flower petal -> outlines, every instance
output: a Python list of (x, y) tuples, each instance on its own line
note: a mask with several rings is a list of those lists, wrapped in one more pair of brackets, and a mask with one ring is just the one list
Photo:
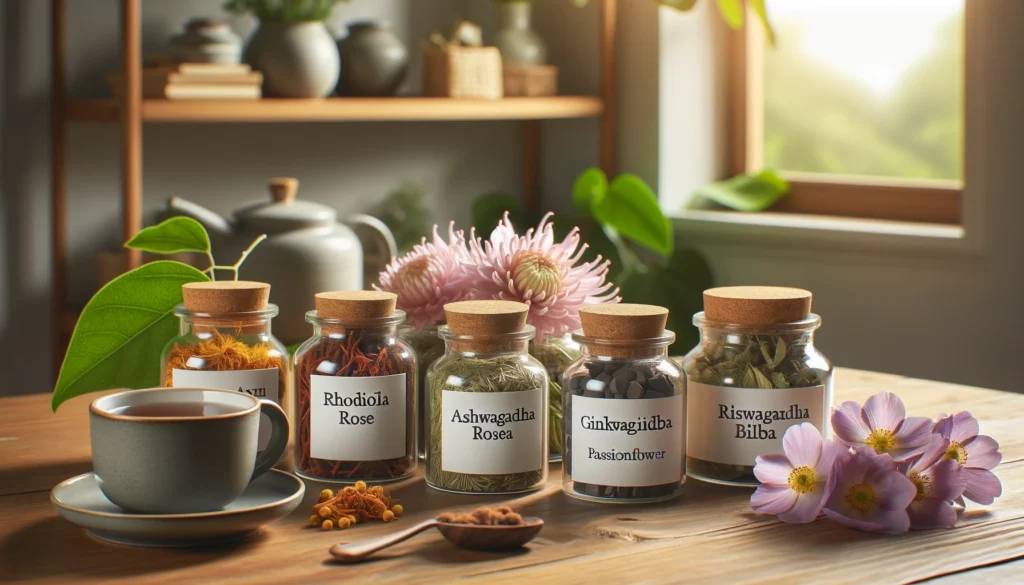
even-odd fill
[(970, 412), (962, 411), (951, 416), (951, 425), (950, 440), (962, 443), (979, 434), (980, 428), (978, 421), (972, 416)]
[(917, 494), (917, 489), (912, 481), (893, 467), (891, 471), (874, 476), (874, 484), (875, 498), (874, 503), (879, 509), (890, 510), (905, 510), (914, 499)]
[(967, 453), (967, 459), (965, 465), (974, 468), (980, 468), (989, 470), (993, 469), (1000, 463), (1002, 456), (998, 450), (999, 446), (997, 442), (989, 436), (983, 435), (978, 435), (966, 441), (963, 445)]
[(965, 467), (961, 470), (967, 474), (967, 481), (963, 496), (965, 498), (983, 505), (987, 505), (992, 503), (996, 497), (1000, 496), (1002, 491), (1000, 481), (991, 471), (983, 469)]
[(844, 444), (835, 440), (824, 440), (823, 443), (820, 457), (815, 468), (815, 475), (822, 478), (830, 477), (835, 459), (842, 452), (848, 451), (848, 447)]
[(911, 528), (916, 530), (940, 528), (951, 528), (956, 524), (957, 514), (954, 508), (948, 501), (932, 498), (928, 498), (921, 502), (914, 502), (907, 510)]
[(802, 523), (808, 523), (816, 519), (820, 513), (827, 495), (825, 483), (820, 483), (816, 485), (814, 490), (808, 493), (798, 495), (794, 504), (788, 511), (778, 514), (779, 518), (785, 522), (797, 524)]
[(847, 516), (840, 512), (825, 507), (822, 512), (829, 518), (839, 523), (865, 532), (886, 533), (894, 534), (908, 532), (910, 524), (906, 510), (892, 511), (885, 511), (872, 515), (867, 519), (863, 519)]
[(851, 446), (862, 445), (871, 432), (861, 417), (861, 406), (855, 402), (848, 401), (833, 410), (831, 417), (831, 421), (836, 437), (844, 443)]
[(780, 454), (767, 454), (769, 455), (758, 456), (755, 460), (756, 464), (754, 470), (755, 477), (763, 484), (787, 485), (789, 475), (792, 471), (793, 467), (785, 456)]
[(783, 486), (768, 484), (761, 484), (751, 497), (750, 501), (752, 509), (755, 513), (769, 515), (776, 515), (790, 510), (793, 506), (797, 499), (797, 493), (787, 486)]
[(894, 433), (896, 448), (888, 452), (895, 461), (903, 461), (911, 457), (923, 454), (931, 444), (934, 433), (932, 431), (933, 421), (926, 417), (909, 417), (900, 423)]
[(912, 458), (904, 464), (907, 469), (901, 470), (909, 473), (920, 473), (929, 468), (942, 458), (949, 446), (949, 441), (938, 434), (933, 433), (926, 448), (922, 454)]
[(946, 501), (952, 501), (961, 496), (966, 488), (968, 476), (955, 460), (949, 459), (943, 459), (920, 474), (931, 480), (931, 490), (929, 494), (930, 498)]
[(783, 439), (783, 446), (786, 457), (794, 468), (805, 466), (812, 468), (816, 466), (822, 451), (822, 438), (818, 429), (810, 423), (802, 423), (802, 424), (790, 426), (785, 433)]
[(865, 421), (872, 430), (881, 429), (895, 431), (900, 422), (905, 418), (906, 411), (901, 399), (895, 394), (888, 392), (882, 392), (868, 398), (864, 405), (863, 414)]

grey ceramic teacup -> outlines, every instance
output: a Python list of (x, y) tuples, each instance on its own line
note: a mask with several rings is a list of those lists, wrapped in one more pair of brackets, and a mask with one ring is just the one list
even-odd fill
[[(194, 513), (220, 510), (241, 495), (251, 481), (271, 468), (286, 449), (289, 432), (288, 418), (277, 404), (238, 392), (199, 388), (159, 388), (122, 392), (97, 399), (90, 406), (90, 432), (94, 469), (101, 490), (110, 501), (127, 511), (141, 513)], [(261, 411), (272, 423), (271, 438), (265, 450), (256, 456)]]

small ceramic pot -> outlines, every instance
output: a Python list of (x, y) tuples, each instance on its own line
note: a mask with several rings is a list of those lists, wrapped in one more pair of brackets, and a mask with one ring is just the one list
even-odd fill
[(332, 93), (338, 82), (340, 63), (338, 51), (333, 37), (322, 22), (284, 23), (262, 22), (249, 43), (245, 55), (245, 61), (264, 74), (264, 93), (276, 97), (301, 98), (313, 98), (324, 97)]
[(502, 1), (498, 3), (499, 12), (500, 28), (495, 38), (495, 43), (501, 54), (503, 66), (528, 66), (545, 64), (547, 60), (547, 49), (544, 42), (531, 27), (531, 3), (524, 1)]
[(239, 64), (241, 60), (242, 46), (242, 39), (230, 29), (228, 24), (198, 17), (186, 23), (184, 32), (171, 38), (169, 42), (170, 57), (177, 63), (209, 63), (231, 65)]
[(349, 96), (384, 97), (396, 95), (408, 72), (409, 57), (407, 48), (393, 32), (388, 21), (361, 21), (348, 25), (349, 35), (340, 40), (338, 45), (341, 61), (341, 73), (338, 94)]

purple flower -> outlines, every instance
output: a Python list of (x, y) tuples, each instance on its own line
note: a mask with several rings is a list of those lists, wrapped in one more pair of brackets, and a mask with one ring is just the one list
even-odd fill
[[(998, 443), (989, 436), (979, 435), (979, 423), (969, 412), (964, 411), (951, 416), (940, 416), (940, 420), (934, 425), (933, 431), (949, 441), (944, 458), (956, 461), (966, 476), (966, 485), (962, 497), (984, 505), (991, 504), (1001, 493), (1001, 483), (992, 471), (1002, 459)], [(963, 505), (963, 499), (959, 498), (957, 502)]]
[(910, 524), (907, 509), (917, 494), (917, 489), (912, 481), (898, 471), (892, 459), (888, 455), (876, 453), (871, 447), (859, 447), (853, 452), (847, 451), (837, 454), (826, 488), (828, 495), (823, 510), (827, 517), (848, 526), (870, 532), (900, 533), (908, 531)]
[(894, 461), (902, 461), (922, 453), (930, 443), (932, 432), (932, 421), (926, 417), (905, 417), (905, 408), (899, 397), (889, 392), (883, 392), (870, 397), (863, 406), (851, 401), (845, 402), (838, 408), (832, 411), (831, 422), (837, 438), (843, 443), (851, 447), (866, 446), (872, 448), (877, 454), (889, 454)]
[(751, 509), (760, 514), (777, 515), (782, 520), (789, 523), (805, 523), (813, 521), (818, 515), (827, 494), (826, 487), (836, 454), (841, 448), (832, 441), (824, 441), (818, 429), (808, 422), (789, 427), (783, 438), (784, 455), (772, 454), (757, 457), (754, 474), (761, 483), (751, 498)]
[(957, 514), (951, 503), (962, 495), (968, 477), (960, 468), (956, 461), (943, 457), (949, 446), (950, 442), (938, 435), (933, 435), (933, 439), (927, 450), (921, 455), (902, 463), (898, 467), (915, 485), (917, 492), (907, 511), (912, 529), (949, 528), (954, 526), (957, 520)]

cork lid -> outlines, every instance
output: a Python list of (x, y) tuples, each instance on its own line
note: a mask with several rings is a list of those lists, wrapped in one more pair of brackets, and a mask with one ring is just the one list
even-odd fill
[(704, 293), (704, 304), (705, 318), (714, 322), (744, 325), (767, 325), (797, 322), (808, 318), (811, 310), (812, 292), (803, 289), (784, 287), (760, 286), (738, 286), (708, 289)]
[(529, 306), (523, 303), (510, 301), (488, 300), (478, 300), (476, 301), (463, 301), (446, 304), (444, 307), (449, 330), (458, 335), (476, 335), (485, 336), (519, 332), (525, 328)]
[(267, 309), (270, 289), (270, 285), (265, 283), (249, 281), (212, 281), (189, 283), (182, 285), (182, 290), (185, 309), (192, 312), (215, 314), (252, 312), (263, 311)]
[(586, 336), (605, 339), (616, 339), (629, 340), (650, 339), (663, 336), (669, 313), (668, 309), (659, 306), (622, 303), (624, 304), (607, 304), (584, 307), (579, 310), (583, 331)]
[(360, 291), (340, 291), (319, 293), (315, 295), (315, 306), (319, 317), (323, 318), (350, 321), (362, 321), (390, 317), (394, 315), (396, 306), (397, 295), (391, 292), (359, 290)]

